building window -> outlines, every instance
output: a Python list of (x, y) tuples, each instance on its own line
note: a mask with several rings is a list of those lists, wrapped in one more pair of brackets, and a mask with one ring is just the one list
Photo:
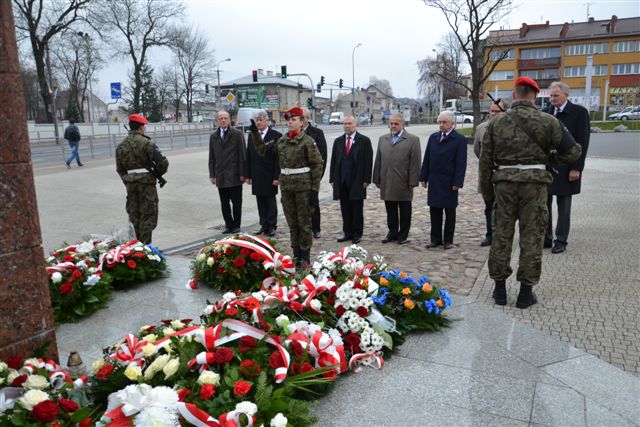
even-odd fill
[[(564, 77), (586, 77), (586, 66), (572, 66), (570, 67), (564, 67)], [(592, 76), (602, 76), (607, 75), (608, 69), (608, 65), (593, 65), (592, 68)]]
[(640, 40), (630, 40), (628, 41), (615, 42), (614, 47), (614, 53), (636, 52), (640, 51)]
[(583, 44), (571, 45), (565, 46), (565, 54), (569, 56), (578, 55), (590, 55), (595, 54), (608, 53), (608, 43), (593, 43), (591, 44)]
[(489, 79), (491, 81), (498, 81), (513, 80), (514, 78), (514, 74), (513, 70), (508, 70), (504, 71), (495, 71), (490, 74)]
[(510, 49), (506, 52), (506, 56), (502, 58), (501, 58), (504, 53), (504, 50), (492, 50), (490, 53), (490, 60), (492, 61), (496, 61), (500, 59), (505, 60), (514, 59), (514, 49)]
[(520, 54), (520, 59), (536, 59), (555, 58), (560, 57), (560, 47), (550, 47), (546, 48), (539, 48), (525, 49), (521, 49)]
[(559, 79), (559, 69), (544, 69), (542, 70), (523, 70), (519, 72), (520, 76), (524, 76), (532, 78), (535, 80), (542, 79)]
[(640, 63), (633, 63), (629, 64), (612, 64), (612, 75), (621, 75), (636, 74), (640, 74)]

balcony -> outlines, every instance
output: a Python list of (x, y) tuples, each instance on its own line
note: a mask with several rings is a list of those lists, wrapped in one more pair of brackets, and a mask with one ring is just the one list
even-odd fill
[(561, 57), (552, 57), (554, 58), (532, 59), (522, 59), (518, 60), (518, 70), (530, 70), (550, 68), (559, 67), (561, 63)]

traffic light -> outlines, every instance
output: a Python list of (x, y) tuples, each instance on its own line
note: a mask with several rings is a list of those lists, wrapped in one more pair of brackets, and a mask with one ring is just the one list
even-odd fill
[(343, 88), (343, 79), (339, 79), (339, 88)]
[(209, 94), (209, 86), (207, 83), (205, 86), (205, 93), (208, 94)]
[(321, 84), (319, 83), (318, 82), (316, 91), (319, 93), (321, 92)]
[(323, 76), (321, 76), (320, 81), (320, 86), (323, 86), (325, 83), (325, 77)]
[(309, 110), (313, 109), (313, 107), (312, 98), (307, 98), (307, 106)]
[(253, 70), (252, 73), (252, 78), (253, 82), (258, 82), (258, 77), (257, 70)]
[(287, 67), (288, 66), (284, 65), (282, 66), (281, 67), (281, 78), (286, 79), (287, 77)]

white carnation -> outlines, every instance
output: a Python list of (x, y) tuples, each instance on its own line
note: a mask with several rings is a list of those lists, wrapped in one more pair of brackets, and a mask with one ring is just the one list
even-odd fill
[(223, 299), (225, 302), (229, 302), (234, 300), (237, 299), (237, 295), (235, 293), (231, 292), (228, 292), (223, 295)]
[(54, 272), (51, 276), (52, 282), (55, 284), (60, 283), (62, 280), (62, 274), (59, 272)]
[(164, 407), (154, 406), (143, 409), (135, 418), (135, 426), (156, 427), (176, 427), (180, 426), (177, 414)]
[(251, 402), (247, 401), (244, 401), (237, 404), (235, 410), (238, 412), (243, 413), (249, 416), (254, 416), (257, 412), (257, 405)]
[(8, 365), (5, 363), (0, 361), (0, 373), (1, 373), (8, 369)]
[(270, 424), (271, 427), (286, 427), (288, 422), (288, 419), (281, 413), (277, 413), (275, 417), (271, 419)]
[(101, 276), (95, 274), (91, 274), (83, 283), (83, 285), (88, 286), (93, 286), (97, 284), (101, 279)]
[(310, 304), (311, 308), (317, 311), (320, 311), (322, 307), (322, 303), (317, 299), (312, 299), (310, 302)]

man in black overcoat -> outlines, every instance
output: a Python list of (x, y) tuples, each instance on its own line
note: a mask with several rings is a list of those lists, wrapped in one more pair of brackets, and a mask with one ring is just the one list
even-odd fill
[[(322, 176), (323, 176), (326, 168), (327, 154), (327, 145), (324, 133), (322, 130), (312, 125), (310, 119), (312, 118), (309, 110), (303, 107), (304, 117), (303, 131), (314, 140), (323, 160), (323, 167)], [(321, 222), (319, 202), (319, 192), (311, 191), (310, 194), (310, 202), (314, 210), (312, 217), (312, 230), (314, 239), (320, 238), (321, 234)]]

